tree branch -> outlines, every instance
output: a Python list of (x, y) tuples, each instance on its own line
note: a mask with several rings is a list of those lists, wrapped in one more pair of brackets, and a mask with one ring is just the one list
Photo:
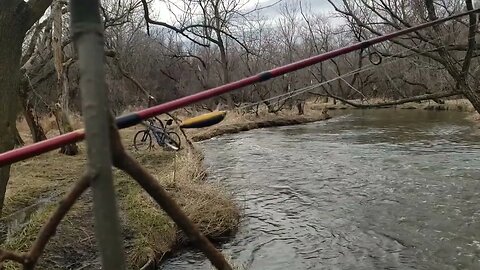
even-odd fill
[(208, 44), (204, 44), (195, 40), (188, 35), (184, 33), (184, 30), (178, 28), (172, 25), (162, 22), (151, 19), (150, 16), (148, 4), (146, 0), (141, 0), (142, 2), (143, 7), (144, 11), (144, 15), (146, 22), (147, 29), (147, 33), (150, 37), (150, 28), (149, 24), (152, 24), (162, 26), (174, 31), (180, 34), (189, 40), (201, 46), (205, 47), (209, 47), (209, 45)]
[(33, 24), (41, 18), (45, 12), (48, 7), (52, 4), (52, 0), (31, 0), (25, 3), (29, 6), (28, 13), (26, 19), (26, 23), (27, 29), (28, 29), (33, 26)]
[[(466, 77), (471, 64), (472, 58), (473, 55), (476, 48), (476, 41), (475, 37), (478, 26), (477, 25), (477, 14), (472, 12), (469, 16), (469, 22), (470, 22), (469, 26), (468, 43), (468, 47), (464, 60), (462, 67), (462, 75), (464, 81)], [(472, 0), (465, 0), (466, 6), (468, 10), (473, 10), (473, 7)]]
[(37, 39), (40, 34), (40, 33), (46, 25), (51, 23), (51, 19), (50, 18), (46, 20), (45, 20), (37, 25), (35, 27), (32, 34), (26, 50), (24, 55), (22, 56), (21, 65), (24, 65), (27, 61), (32, 56), (35, 51)]
[(28, 261), (28, 258), (26, 254), (21, 253), (21, 254), (11, 251), (0, 249), (0, 266), (3, 270), (2, 264), (3, 262), (8, 260), (17, 262), (18, 263), (23, 265), (24, 263)]
[(66, 195), (50, 218), (40, 231), (37, 238), (30, 249), (28, 256), (29, 259), (27, 264), (25, 264), (25, 270), (34, 269), (35, 266), (39, 258), (43, 252), (47, 244), (51, 237), (55, 234), (56, 230), (60, 223), (71, 208), (74, 204), (87, 189), (89, 186), (91, 181), (95, 178), (94, 174), (87, 172), (75, 185), (71, 191)]

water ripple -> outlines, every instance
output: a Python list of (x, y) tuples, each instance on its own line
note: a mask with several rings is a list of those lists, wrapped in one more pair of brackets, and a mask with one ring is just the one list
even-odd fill
[[(203, 144), (212, 179), (223, 182), (237, 195), (237, 199), (244, 208), (245, 218), (240, 231), (233, 240), (222, 247), (235, 261), (251, 269), (480, 269), (480, 181), (480, 139), (474, 127), (464, 120), (465, 115), (453, 113), (410, 111), (354, 111), (328, 121), (296, 127), (287, 127), (258, 130), (209, 140)], [(166, 262), (162, 269), (210, 269), (203, 256), (195, 252), (188, 252)]]

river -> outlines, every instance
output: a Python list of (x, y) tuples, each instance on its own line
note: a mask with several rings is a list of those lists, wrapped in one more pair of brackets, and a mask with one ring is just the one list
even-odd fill
[[(332, 120), (303, 125), (256, 130), (217, 138), (202, 143), (212, 181), (218, 181), (233, 193), (244, 213), (240, 230), (232, 240), (222, 246), (222, 251), (246, 269), (480, 269), (480, 130), (465, 119), (467, 115), (462, 113), (409, 110), (354, 110), (338, 112)], [(212, 269), (201, 253), (188, 251), (166, 261), (160, 269)]]

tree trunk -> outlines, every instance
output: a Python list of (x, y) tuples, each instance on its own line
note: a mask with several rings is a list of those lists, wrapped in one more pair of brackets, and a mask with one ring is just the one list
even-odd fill
[[(217, 39), (216, 45), (218, 46), (220, 52), (222, 76), (223, 84), (226, 84), (230, 82), (229, 69), (229, 65), (228, 61), (226, 43), (227, 39), (223, 40), (221, 31), (223, 22), (219, 12), (219, 7), (220, 1), (215, 1), (217, 2), (213, 3), (215, 20), (215, 28), (216, 26), (215, 32)], [(232, 94), (228, 94), (226, 97), (229, 108), (234, 108), (234, 104)]]
[(262, 102), (266, 105), (267, 109), (267, 111), (270, 113), (275, 113), (277, 112), (274, 107), (269, 101), (266, 100)]
[(23, 113), (26, 121), (31, 133), (33, 142), (37, 142), (41, 141), (46, 140), (46, 137), (45, 132), (41, 125), (38, 122), (33, 112), (33, 108), (31, 104), (28, 102), (24, 108), (24, 112)]
[(33, 142), (38, 142), (46, 139), (46, 136), (44, 131), (42, 127), (38, 122), (35, 117), (33, 108), (32, 104), (28, 101), (27, 95), (25, 90), (20, 90), (19, 92), (19, 96), (23, 109), (23, 114), (28, 125), (32, 136)]
[[(71, 132), (74, 130), (71, 123), (68, 112), (68, 108), (63, 106), (68, 106), (68, 102), (64, 101), (68, 99), (68, 90), (65, 90), (65, 88), (68, 88), (68, 83), (64, 81), (66, 77), (63, 73), (57, 83), (57, 86), (59, 90), (60, 94), (59, 98), (59, 102), (54, 105), (54, 115), (56, 119), (58, 126), (60, 134), (63, 134)], [(78, 146), (74, 143), (62, 146), (59, 152), (63, 154), (69, 155), (73, 156), (78, 154), (79, 150)]]
[(17, 146), (23, 146), (25, 143), (20, 134), (19, 133), (18, 129), (17, 129), (16, 125), (14, 125), (12, 126), (13, 130), (14, 140), (14, 145)]
[(304, 113), (304, 103), (302, 101), (298, 101), (296, 105), (297, 106), (298, 114), (299, 115), (303, 115)]
[(125, 270), (125, 261), (124, 250), (118, 213), (114, 185), (113, 186), (109, 117), (104, 66), (105, 62), (103, 31), (99, 11), (99, 0), (70, 0), (72, 32), (77, 34), (73, 35), (75, 44), (78, 50), (79, 61), (80, 85), (83, 117), (85, 121), (85, 127), (89, 170), (95, 174), (95, 179), (91, 183), (93, 199), (93, 211), (95, 223), (95, 234), (101, 256), (102, 269), (111, 270)]
[[(68, 116), (65, 112), (64, 110), (58, 102), (55, 106), (54, 113), (59, 129), (60, 133), (63, 134), (68, 133), (73, 131), (73, 128), (71, 124)], [(74, 143), (70, 144), (69, 144), (62, 146), (59, 152), (63, 154), (70, 155), (76, 155), (79, 153), (79, 149), (77, 145)]]
[(479, 93), (475, 91), (469, 86), (465, 84), (461, 84), (463, 85), (460, 85), (460, 89), (465, 97), (469, 100), (477, 112), (480, 113), (480, 97)]
[[(60, 133), (63, 134), (73, 131), (73, 129), (69, 118), (68, 101), (68, 91), (69, 87), (66, 72), (63, 66), (63, 60), (64, 60), (62, 48), (62, 32), (63, 28), (62, 15), (62, 9), (63, 3), (59, 0), (54, 0), (52, 8), (53, 26), (52, 47), (54, 58), (55, 69), (57, 74), (57, 83), (58, 103), (55, 105), (54, 112), (58, 125)], [(72, 143), (61, 147), (60, 152), (67, 155), (76, 155), (79, 151), (78, 146), (74, 143)]]
[[(16, 118), (19, 107), (17, 92), (19, 86), (20, 76), (20, 72), (21, 50), (24, 37), (23, 26), (21, 20), (16, 18), (15, 10), (17, 2), (7, 1), (0, 1), (0, 132), (0, 152), (4, 152), (13, 149), (14, 145), (14, 129), (16, 122)], [(0, 217), (4, 201), (6, 189), (10, 174), (10, 165), (0, 167)]]

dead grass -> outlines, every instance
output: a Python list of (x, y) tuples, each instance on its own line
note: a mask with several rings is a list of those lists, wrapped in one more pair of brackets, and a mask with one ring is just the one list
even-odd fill
[(471, 118), (474, 122), (475, 121), (479, 122), (480, 120), (480, 114), (478, 113), (472, 113)]
[(466, 119), (474, 123), (475, 125), (480, 127), (480, 114), (476, 112), (472, 112)]
[[(4, 224), (14, 224), (16, 229), (8, 230), (9, 234), (2, 247), (14, 250), (27, 251), (41, 227), (53, 211), (57, 202), (78, 178), (85, 166), (85, 147), (83, 143), (79, 145), (82, 154), (72, 157), (52, 152), (15, 164), (12, 168), (12, 178), (8, 188), (5, 209), (6, 216), (3, 220)], [(186, 213), (210, 239), (219, 239), (236, 231), (240, 217), (239, 208), (234, 204), (229, 192), (216, 185), (206, 182), (201, 153), (194, 149), (177, 152), (165, 151), (157, 148), (150, 152), (132, 153), (158, 180), (182, 207)], [(184, 236), (167, 216), (137, 184), (121, 171), (114, 170), (115, 183), (129, 265), (127, 269), (137, 269), (150, 260), (159, 260), (165, 255), (184, 244), (188, 244)], [(57, 233), (51, 240), (39, 264), (39, 269), (76, 269), (82, 267), (99, 270), (100, 266), (94, 236), (91, 194), (87, 191), (58, 228)], [(127, 149), (131, 149), (132, 139), (137, 129), (133, 128), (121, 132), (123, 141)], [(32, 205), (39, 205), (26, 214), (21, 210)], [(8, 264), (6, 269), (19, 269), (17, 265)], [(11, 222), (20, 218), (21, 222)]]

